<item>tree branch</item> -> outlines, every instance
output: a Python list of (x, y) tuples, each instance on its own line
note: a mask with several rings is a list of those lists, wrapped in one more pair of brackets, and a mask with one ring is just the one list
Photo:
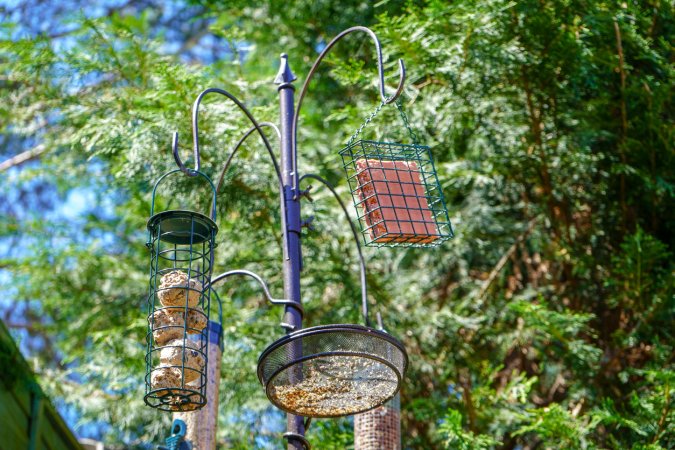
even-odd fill
[(42, 144), (41, 144), (31, 149), (21, 153), (0, 163), (0, 172), (5, 171), (13, 167), (15, 167), (27, 162), (38, 158), (46, 151), (46, 147)]
[(532, 230), (540, 217), (536, 217), (529, 222), (528, 226), (507, 251), (500, 259), (483, 284), (479, 293), (478, 298), (479, 302), (482, 301), (489, 288), (515, 251), (520, 243), (522, 243)]
[(618, 23), (615, 19), (613, 23), (614, 27), (618, 59), (618, 69), (620, 76), (620, 85), (621, 101), (620, 105), (621, 121), (621, 132), (619, 144), (619, 153), (621, 162), (624, 166), (621, 171), (620, 176), (620, 203), (624, 221), (623, 226), (626, 227), (627, 216), (625, 167), (627, 163), (624, 146), (626, 141), (628, 125), (627, 115), (626, 98), (625, 92), (626, 88), (626, 72), (624, 66), (624, 56), (622, 44), (622, 38), (620, 28)]

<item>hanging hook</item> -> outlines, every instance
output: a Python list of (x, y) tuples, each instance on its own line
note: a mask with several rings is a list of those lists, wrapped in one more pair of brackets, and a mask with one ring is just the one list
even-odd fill
[[(311, 68), (304, 82), (299, 95), (297, 107), (294, 114), (292, 126), (292, 144), (294, 148), (297, 146), (297, 129), (299, 116), (303, 101), (308, 89), (309, 84), (323, 59), (336, 43), (345, 36), (351, 33), (359, 31), (364, 32), (370, 36), (374, 42), (377, 54), (377, 62), (379, 82), (379, 90), (381, 101), (385, 104), (390, 104), (398, 99), (403, 90), (406, 77), (406, 73), (405, 66), (402, 59), (398, 59), (399, 77), (398, 85), (394, 93), (390, 96), (386, 96), (385, 87), (382, 52), (380, 43), (375, 33), (367, 27), (361, 26), (356, 26), (344, 30), (331, 40), (322, 51)], [(297, 173), (297, 151), (296, 158), (293, 162), (293, 167), (294, 173)], [(296, 196), (297, 182), (294, 181), (293, 190)]]
[(272, 296), (267, 285), (260, 275), (248, 270), (238, 269), (240, 270), (231, 270), (220, 274), (212, 278), (210, 282), (205, 287), (205, 289), (213, 288), (215, 284), (231, 276), (247, 276), (258, 282), (262, 289), (266, 299), (272, 304), (277, 305), (284, 305), (296, 309), (302, 317), (304, 314), (304, 309), (301, 304), (292, 300), (284, 299), (277, 299)]
[(196, 176), (200, 169), (200, 156), (198, 147), (194, 148), (195, 169), (188, 169), (184, 164), (179, 155), (178, 140), (178, 133), (174, 131), (172, 142), (172, 153), (175, 161), (181, 171), (187, 175), (192, 177)]
[[(175, 161), (181, 171), (189, 176), (196, 176), (196, 174), (201, 168), (199, 141), (199, 127), (198, 123), (199, 107), (203, 98), (210, 93), (218, 93), (228, 98), (244, 113), (260, 136), (267, 150), (275, 163), (274, 152), (261, 126), (242, 102), (226, 90), (218, 88), (208, 88), (200, 93), (193, 104), (192, 113), (193, 152), (195, 163), (195, 169), (187, 169), (179, 155), (178, 144), (178, 133), (173, 133), (172, 152)], [(278, 177), (280, 173), (277, 166), (275, 166)]]
[(336, 43), (348, 34), (359, 31), (367, 33), (372, 39), (375, 45), (377, 54), (377, 62), (379, 82), (379, 90), (381, 99), (385, 104), (389, 104), (393, 102), (399, 97), (403, 90), (406, 77), (406, 72), (404, 63), (402, 59), (398, 59), (399, 75), (399, 82), (394, 94), (388, 97), (385, 91), (383, 61), (381, 45), (375, 33), (367, 27), (361, 26), (355, 26), (342, 31), (329, 42), (317, 58), (309, 72), (300, 92), (298, 102), (298, 106), (296, 110), (294, 123), (297, 124), (297, 119), (305, 95), (309, 84), (323, 59)]

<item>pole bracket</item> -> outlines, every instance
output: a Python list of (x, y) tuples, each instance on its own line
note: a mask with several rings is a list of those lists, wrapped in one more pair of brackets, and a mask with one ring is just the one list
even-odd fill
[(313, 186), (311, 185), (309, 185), (306, 190), (299, 190), (299, 196), (300, 198), (304, 197), (305, 198), (309, 201), (313, 203), (314, 200), (313, 199), (311, 196), (310, 192)]
[(296, 330), (296, 328), (295, 326), (285, 322), (282, 322), (281, 321), (280, 326), (289, 332)]
[(316, 230), (313, 224), (315, 217), (314, 215), (310, 215), (305, 219), (301, 221), (301, 228), (306, 228), (311, 231), (315, 231)]
[(226, 278), (237, 275), (250, 277), (257, 281), (262, 288), (266, 299), (271, 303), (275, 305), (283, 305), (297, 310), (301, 317), (304, 317), (304, 309), (301, 303), (286, 299), (279, 299), (273, 298), (266, 283), (264, 281), (258, 274), (247, 270), (233, 270), (222, 273), (212, 278), (211, 283), (206, 286), (205, 289), (213, 287), (217, 283)]

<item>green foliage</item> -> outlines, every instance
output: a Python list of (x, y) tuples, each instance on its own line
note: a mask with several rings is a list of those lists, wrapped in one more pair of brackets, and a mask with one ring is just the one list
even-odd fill
[(480, 435), (476, 436), (473, 432), (465, 430), (462, 424), (462, 416), (460, 412), (455, 410), (449, 410), (439, 427), (439, 432), (444, 440), (444, 444), (449, 448), (455, 448), (463, 450), (474, 450), (489, 449), (501, 443), (488, 435)]
[[(604, 403), (594, 414), (599, 422), (610, 429), (628, 432), (632, 441), (637, 443), (633, 448), (650, 449), (670, 448), (675, 442), (675, 434), (672, 429), (675, 422), (675, 401), (672, 396), (672, 387), (675, 380), (675, 373), (671, 370), (648, 370), (646, 371), (638, 371), (643, 378), (638, 389), (634, 390), (630, 395), (628, 402), (618, 408), (614, 401), (610, 398), (605, 399)], [(621, 441), (610, 434), (609, 440), (615, 448), (621, 447)]]
[(513, 434), (517, 436), (522, 434), (531, 433), (541, 440), (542, 444), (547, 447), (576, 448), (588, 448), (589, 446), (585, 436), (596, 427), (597, 423), (593, 421), (587, 423), (577, 420), (565, 409), (558, 404), (552, 404), (543, 408), (528, 411), (527, 420), (527, 424)]
[[(213, 85), (226, 88), (245, 101), (259, 120), (277, 121), (276, 58), (284, 50), (300, 83), (321, 47), (342, 30), (357, 23), (374, 27), (383, 44), (388, 93), (397, 81), (396, 58), (404, 58), (408, 74), (403, 100), (412, 124), (424, 143), (431, 145), (457, 236), (436, 250), (366, 250), (372, 309), (382, 311), (387, 329), (405, 342), (411, 360), (401, 397), (404, 448), (567, 448), (654, 449), (675, 447), (673, 432), (673, 242), (675, 221), (672, 83), (673, 10), (666, 1), (620, 2), (565, 0), (502, 2), (489, 0), (349, 2), (249, 0), (228, 2), (194, 2), (209, 26), (177, 43), (153, 29), (159, 8), (95, 18), (79, 15), (67, 18), (76, 26), (66, 39), (22, 33), (19, 26), (4, 22), (0, 30), (0, 162), (32, 149), (40, 159), (2, 173), (0, 233), (0, 285), (25, 314), (31, 337), (44, 339), (32, 356), (46, 391), (78, 409), (84, 423), (94, 420), (109, 423), (106, 439), (111, 448), (140, 448), (162, 442), (170, 418), (141, 404), (148, 258), (144, 244), (152, 181), (174, 165), (170, 153), (171, 132), (178, 131), (182, 157), (190, 155), (190, 106), (198, 92)], [(267, 401), (254, 375), (258, 354), (279, 335), (279, 311), (266, 306), (255, 284), (238, 280), (219, 287), (225, 336), (221, 387), (219, 440), (225, 448), (278, 448), (284, 419)], [(349, 196), (337, 152), (378, 102), (373, 45), (364, 35), (354, 34), (339, 43), (319, 71), (302, 109), (298, 139), (300, 172), (317, 172), (334, 183), (345, 202)], [(256, 136), (243, 147), (219, 194), (217, 271), (244, 267), (262, 273), (275, 293), (281, 293), (279, 213), (275, 175)], [(303, 215), (315, 214), (317, 231), (303, 233), (304, 276), (302, 289), (308, 325), (358, 321), (358, 266), (349, 230), (336, 203), (323, 189), (313, 189), (314, 203), (303, 202)], [(200, 113), (202, 168), (216, 179), (231, 147), (249, 125), (241, 113), (221, 99), (206, 99)], [(316, 448), (351, 448), (351, 421), (314, 421), (307, 435)], [(175, 177), (163, 188), (159, 207), (186, 206), (204, 210), (209, 200), (184, 177)], [(202, 62), (170, 53), (171, 46), (201, 48), (203, 35), (228, 48), (228, 58)], [(367, 133), (407, 141), (394, 108), (384, 108)], [(70, 195), (87, 193), (85, 212), (69, 215)], [(196, 6), (178, 4), (188, 14)]]
[(315, 448), (320, 448), (328, 450), (349, 450), (354, 448), (354, 438), (351, 420), (343, 419), (331, 419), (329, 420), (316, 420), (312, 422), (310, 427), (311, 431), (308, 435), (310, 443)]

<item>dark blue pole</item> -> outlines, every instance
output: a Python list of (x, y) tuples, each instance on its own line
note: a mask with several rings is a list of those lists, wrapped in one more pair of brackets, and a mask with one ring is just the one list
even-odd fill
[[(285, 299), (301, 304), (300, 282), (301, 262), (301, 250), (300, 233), (301, 225), (299, 192), (295, 191), (298, 185), (298, 175), (294, 170), (297, 154), (293, 144), (296, 131), (293, 127), (294, 105), (294, 93), (295, 89), (292, 83), (296, 78), (289, 67), (286, 54), (282, 54), (279, 71), (274, 81), (278, 86), (280, 102), (281, 159), (281, 167), (283, 186), (283, 198), (280, 200), (286, 204), (281, 213), (286, 213), (284, 236), (284, 243), (285, 251), (283, 267)], [(303, 417), (287, 414), (287, 432), (284, 436), (288, 441), (288, 450), (304, 449), (304, 424)], [(288, 333), (302, 329), (302, 316), (299, 309), (286, 304), (283, 325)], [(301, 353), (301, 348), (296, 350)]]

